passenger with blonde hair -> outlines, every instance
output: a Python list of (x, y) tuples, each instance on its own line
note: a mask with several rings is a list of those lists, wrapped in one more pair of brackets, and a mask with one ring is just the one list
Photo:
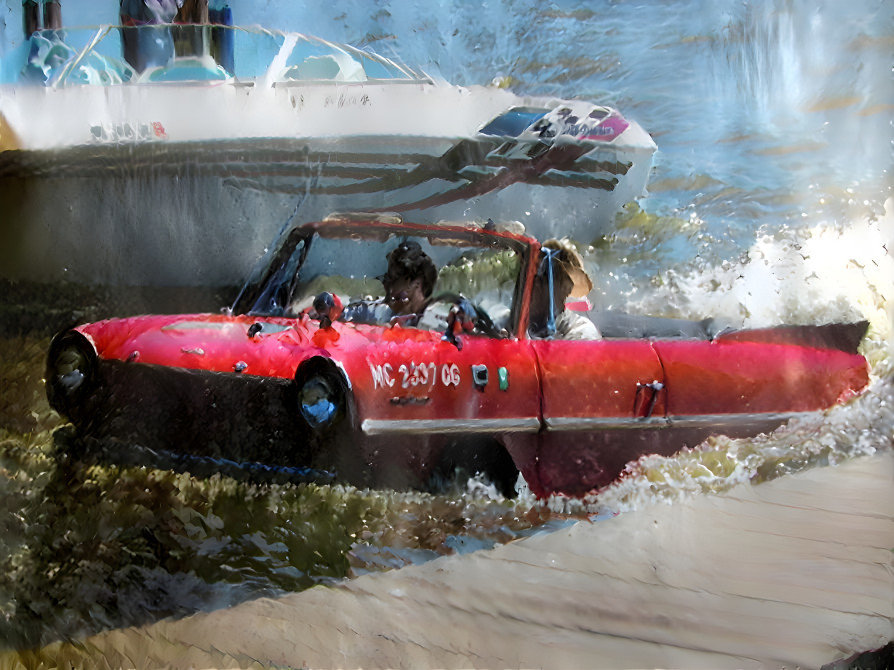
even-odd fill
[(550, 239), (541, 245), (541, 259), (535, 278), (531, 297), (529, 331), (531, 337), (584, 340), (602, 339), (599, 331), (594, 323), (583, 314), (566, 309), (565, 302), (568, 297), (584, 298), (592, 289), (592, 283), (584, 267), (582, 257), (569, 240)]

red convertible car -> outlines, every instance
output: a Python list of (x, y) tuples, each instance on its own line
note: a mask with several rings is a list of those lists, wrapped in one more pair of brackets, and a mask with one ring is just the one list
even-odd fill
[[(827, 409), (858, 394), (868, 383), (868, 365), (857, 352), (866, 323), (716, 331), (711, 323), (593, 314), (584, 339), (564, 339), (558, 326), (563, 317), (561, 262), (555, 247), (493, 225), (416, 225), (395, 217), (346, 215), (290, 228), (245, 285), (232, 307), (222, 313), (122, 318), (83, 325), (57, 335), (50, 348), (46, 378), (50, 405), (72, 422), (80, 434), (119, 443), (121, 438), (155, 451), (269, 466), (313, 468), (357, 485), (426, 486), (461, 469), (486, 473), (505, 494), (512, 495), (519, 471), (535, 494), (581, 496), (612, 482), (629, 462), (646, 453), (670, 454), (713, 433), (744, 437), (768, 430), (799, 414)], [(411, 268), (415, 257), (417, 276), (395, 276)], [(403, 307), (420, 302), (409, 314)]]

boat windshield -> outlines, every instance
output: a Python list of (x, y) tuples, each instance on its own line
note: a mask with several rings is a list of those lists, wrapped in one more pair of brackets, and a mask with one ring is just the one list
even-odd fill
[(244, 84), (291, 85), (303, 82), (336, 81), (417, 81), (426, 78), (404, 66), (370, 52), (297, 33), (284, 33), (255, 27), (246, 28), (218, 23), (203, 25), (179, 25), (159, 24), (108, 26), (37, 31), (31, 35), (21, 47), (9, 54), (0, 70), (0, 83), (57, 86), (184, 83), (231, 81)]
[[(386, 323), (400, 312), (400, 307), (390, 302), (401, 278), (394, 275), (404, 269), (420, 277), (426, 305), (436, 302), (452, 302), (459, 296), (468, 300), (494, 324), (497, 330), (513, 334), (517, 320), (516, 307), (522, 261), (521, 249), (497, 237), (484, 237), (480, 240), (448, 238), (427, 231), (423, 233), (399, 229), (391, 231), (372, 230), (369, 234), (347, 234), (343, 231), (321, 228), (309, 235), (294, 235), (272, 256), (261, 281), (247, 291), (233, 309), (255, 315), (295, 317), (312, 310), (314, 298), (325, 291), (338, 297), (345, 308), (343, 320), (367, 323)], [(419, 327), (441, 328), (433, 315), (434, 322), (419, 321)], [(425, 266), (430, 266), (430, 279), (425, 278)]]

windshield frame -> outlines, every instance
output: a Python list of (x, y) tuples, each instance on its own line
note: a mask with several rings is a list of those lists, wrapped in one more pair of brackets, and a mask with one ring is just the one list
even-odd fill
[[(186, 85), (216, 86), (223, 81), (240, 86), (268, 85), (277, 86), (298, 86), (310, 84), (363, 82), (378, 83), (433, 83), (426, 73), (371, 51), (297, 32), (289, 32), (253, 26), (237, 26), (216, 22), (198, 24), (154, 23), (137, 24), (105, 24), (90, 26), (75, 26), (39, 31), (27, 37), (21, 46), (9, 54), (0, 71), (0, 84), (33, 85), (57, 88), (145, 84), (155, 86)], [(285, 64), (301, 64), (305, 59), (305, 52), (321, 57), (346, 58), (363, 73), (361, 78), (343, 80), (341, 74), (305, 79), (284, 78)], [(158, 60), (142, 67), (128, 61), (125, 51), (125, 35), (132, 40), (144, 40), (162, 45)], [(197, 77), (181, 72), (176, 79), (155, 78), (179, 64), (185, 57), (206, 58), (220, 68)], [(174, 47), (176, 31), (193, 31), (197, 36), (197, 52), (178, 54)], [(76, 75), (83, 64), (101, 75), (113, 70), (116, 77), (101, 77), (92, 82), (82, 80)], [(213, 43), (227, 43), (230, 60), (226, 62), (211, 56)], [(67, 53), (61, 61), (53, 63), (43, 59), (54, 47)], [(40, 81), (24, 73), (31, 65), (43, 71)]]
[[(523, 337), (523, 332), (519, 327), (523, 313), (527, 311), (524, 299), (530, 279), (531, 258), (539, 251), (539, 245), (532, 239), (517, 234), (487, 231), (473, 225), (464, 227), (390, 222), (386, 221), (329, 220), (299, 225), (288, 230), (261, 268), (252, 275), (229, 310), (231, 314), (292, 318), (281, 312), (259, 309), (259, 302), (288, 283), (290, 295), (301, 276), (301, 270), (317, 236), (329, 239), (347, 238), (385, 241), (391, 237), (425, 237), (432, 245), (459, 246), (464, 248), (501, 249), (514, 251), (519, 256), (519, 270), (513, 293), (509, 324), (512, 335)], [(299, 262), (291, 277), (277, 277), (288, 265), (296, 250), (303, 244)]]

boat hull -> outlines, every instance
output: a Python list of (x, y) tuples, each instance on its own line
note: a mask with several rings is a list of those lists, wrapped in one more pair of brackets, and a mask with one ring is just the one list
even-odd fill
[[(62, 88), (23, 86), (0, 89), (0, 112), (5, 122), (6, 151), (0, 152), (0, 206), (8, 214), (0, 231), (0, 271), (5, 279), (111, 285), (230, 285), (238, 282), (299, 204), (301, 218), (320, 218), (335, 210), (401, 211), (420, 221), (478, 218), (521, 220), (534, 235), (564, 234), (588, 241), (599, 235), (616, 210), (643, 194), (656, 145), (639, 126), (618, 116), (614, 137), (581, 140), (562, 134), (547, 145), (529, 138), (489, 136), (478, 131), (511, 108), (562, 105), (562, 101), (522, 97), (502, 89), (400, 81), (396, 82), (275, 86), (231, 84), (86, 86)], [(555, 229), (537, 222), (567, 221)]]

